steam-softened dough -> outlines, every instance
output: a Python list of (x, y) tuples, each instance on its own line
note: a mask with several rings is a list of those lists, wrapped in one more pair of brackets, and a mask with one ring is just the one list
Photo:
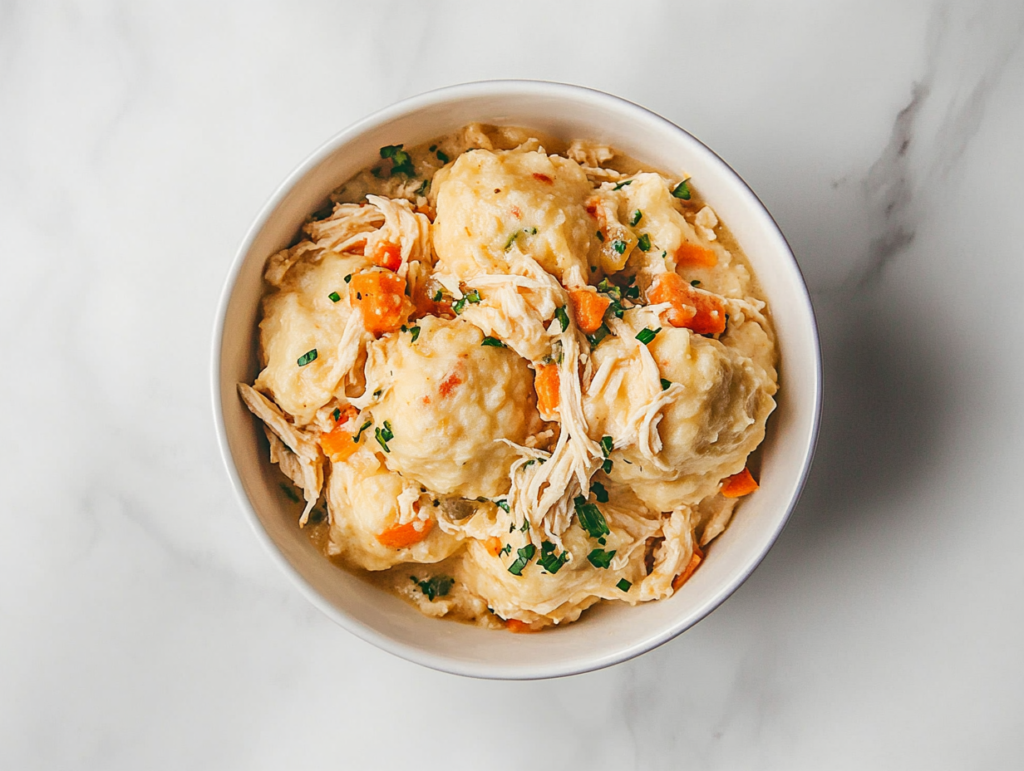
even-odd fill
[(464, 279), (483, 273), (507, 273), (506, 254), (513, 249), (528, 253), (546, 270), (561, 279), (574, 265), (586, 276), (587, 256), (594, 230), (593, 221), (587, 213), (584, 203), (592, 188), (583, 170), (575, 161), (535, 151), (504, 151), (477, 150), (462, 155), (435, 179), (437, 194), (437, 218), (433, 228), (434, 246), (443, 268)]
[(370, 408), (376, 427), (388, 422), (393, 433), (386, 458), (388, 466), (437, 493), (470, 497), (495, 497), (508, 492), (509, 470), (518, 454), (502, 439), (520, 444), (540, 427), (531, 371), (524, 360), (509, 349), (482, 345), (484, 334), (467, 321), (425, 317), (420, 322), (420, 331), (415, 343), (409, 333), (393, 334), (373, 344), (381, 349), (370, 357), (367, 381), (382, 390), (381, 401)]
[[(267, 295), (263, 302), (263, 319), (260, 324), (260, 345), (265, 366), (255, 383), (256, 389), (269, 394), (282, 411), (293, 416), (299, 426), (309, 423), (317, 410), (331, 399), (339, 382), (333, 363), (351, 311), (347, 296), (348, 285), (343, 278), (367, 266), (368, 260), (361, 256), (342, 256), (327, 252), (318, 262), (299, 262), (288, 271), (280, 289)], [(297, 366), (297, 360), (315, 347), (318, 358), (304, 366)], [(331, 293), (337, 293), (341, 299), (336, 303), (330, 299)]]
[(370, 449), (359, 450), (345, 462), (332, 464), (327, 490), (327, 496), (332, 518), (327, 549), (332, 556), (338, 556), (362, 568), (373, 571), (383, 570), (404, 562), (431, 563), (437, 562), (454, 553), (460, 541), (433, 525), (426, 538), (409, 547), (398, 549), (382, 545), (376, 536), (399, 523), (399, 498), (409, 486), (399, 475), (387, 469)]

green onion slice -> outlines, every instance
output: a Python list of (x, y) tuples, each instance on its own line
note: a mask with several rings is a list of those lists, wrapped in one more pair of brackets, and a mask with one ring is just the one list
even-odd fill
[(313, 348), (305, 353), (296, 360), (299, 367), (305, 366), (317, 359), (318, 354), (317, 349)]

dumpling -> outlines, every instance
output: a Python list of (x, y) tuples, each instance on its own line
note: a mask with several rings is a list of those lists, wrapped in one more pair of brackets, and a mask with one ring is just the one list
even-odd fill
[(487, 150), (477, 150), (462, 155), (437, 178), (437, 217), (433, 227), (434, 246), (443, 269), (464, 279), (483, 273), (507, 273), (506, 256), (513, 248), (530, 255), (546, 270), (560, 279), (573, 267), (586, 276), (587, 256), (594, 230), (593, 222), (586, 211), (585, 200), (592, 190), (586, 175), (576, 161), (535, 151), (492, 152)]
[[(263, 301), (263, 319), (260, 324), (261, 357), (265, 365), (255, 384), (256, 389), (269, 394), (281, 409), (294, 417), (296, 424), (305, 425), (311, 422), (317, 410), (331, 400), (348, 368), (341, 372), (336, 366), (347, 323), (351, 314), (345, 277), (366, 267), (370, 262), (362, 256), (341, 255), (327, 252), (316, 262), (300, 261), (289, 269), (278, 291), (268, 294)], [(301, 367), (298, 360), (315, 348), (317, 352), (315, 359)], [(339, 297), (338, 301), (331, 300), (332, 293)]]
[[(442, 531), (432, 519), (420, 519), (419, 489), (411, 485), (398, 474), (387, 469), (372, 450), (363, 448), (343, 462), (332, 464), (327, 493), (331, 521), (327, 551), (330, 556), (340, 556), (351, 563), (370, 571), (384, 570), (404, 562), (435, 563), (451, 555), (461, 545), (455, 537)], [(382, 543), (378, 537), (399, 526), (402, 518), (415, 523), (418, 518), (422, 524), (419, 528), (426, 536), (405, 547)], [(423, 500), (424, 512), (430, 513), (433, 507)]]
[(593, 354), (595, 376), (584, 398), (584, 407), (593, 439), (609, 434), (614, 440), (612, 480), (629, 485), (645, 504), (658, 511), (669, 511), (684, 505), (695, 505), (703, 498), (714, 493), (720, 479), (741, 470), (749, 453), (763, 440), (767, 417), (774, 408), (774, 370), (768, 371), (717, 340), (696, 335), (685, 329), (665, 326), (647, 347), (634, 338), (639, 329), (657, 327), (657, 317), (647, 310), (626, 313), (615, 339), (604, 342)]
[(495, 497), (508, 492), (510, 467), (519, 455), (506, 442), (520, 444), (541, 428), (532, 381), (532, 373), (525, 360), (507, 348), (483, 345), (484, 335), (478, 328), (462, 319), (421, 318), (416, 339), (408, 331), (389, 335), (373, 344), (367, 367), (367, 388), (381, 390), (380, 400), (369, 408), (376, 427), (387, 427), (387, 466), (435, 492), (470, 497)]

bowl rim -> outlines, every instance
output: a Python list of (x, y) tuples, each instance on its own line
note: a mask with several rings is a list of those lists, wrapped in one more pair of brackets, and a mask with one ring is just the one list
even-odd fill
[[(639, 656), (668, 642), (706, 618), (726, 601), (755, 571), (785, 529), (806, 485), (818, 441), (823, 397), (822, 355), (816, 318), (805, 278), (789, 243), (771, 213), (745, 180), (718, 154), (686, 130), (649, 109), (621, 97), (588, 87), (551, 81), (523, 79), (499, 79), (466, 82), (434, 89), (402, 100), (367, 115), (329, 137), (290, 172), (260, 208), (238, 246), (227, 273), (216, 306), (211, 343), (211, 381), (212, 413), (219, 451), (237, 502), (264, 550), (311, 604), (340, 626), (357, 637), (403, 659), (443, 672), (476, 678), (502, 680), (530, 680), (563, 677), (598, 670)], [(461, 661), (409, 646), (373, 629), (332, 604), (297, 571), (263, 527), (243, 485), (229, 445), (221, 397), (222, 346), (228, 307), (247, 254), (267, 221), (296, 184), (343, 145), (367, 131), (374, 130), (403, 115), (445, 102), (480, 96), (521, 95), (526, 94), (584, 98), (613, 110), (631, 112), (637, 119), (653, 121), (682, 134), (719, 162), (723, 175), (731, 175), (757, 215), (764, 220), (782, 244), (797, 278), (794, 295), (810, 322), (810, 341), (814, 350), (811, 415), (808, 440), (802, 452), (800, 472), (782, 516), (758, 553), (728, 583), (721, 585), (697, 610), (634, 644), (605, 655), (589, 658), (583, 655), (567, 661), (540, 665), (531, 670), (503, 671), (503, 664)]]

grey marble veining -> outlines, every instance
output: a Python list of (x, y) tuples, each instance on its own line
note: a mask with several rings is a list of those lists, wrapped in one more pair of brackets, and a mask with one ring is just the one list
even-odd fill
[[(1024, 706), (1023, 511), (1015, 485), (1024, 457), (1024, 317), (1021, 313), (1024, 176), (1024, 7), (1019, 2), (657, 3), (329, 3), (0, 2), (0, 230), (4, 235), (0, 289), (0, 424), (4, 431), (4, 537), (0, 539), (0, 768), (520, 768), (526, 765), (599, 769), (1012, 768), (1019, 764)], [(214, 305), (234, 248), (260, 205), (289, 170), (324, 138), (375, 109), (432, 87), (489, 77), (547, 78), (600, 88), (644, 104), (693, 132), (735, 166), (769, 206), (793, 245), (816, 303), (825, 358), (826, 403), (818, 455), (805, 495), (780, 541), (750, 580), (719, 610), (685, 635), (640, 659), (591, 675), (537, 683), (493, 683), (454, 678), (399, 661), (349, 636), (310, 607), (266, 559), (233, 502), (214, 443), (206, 374)]]

